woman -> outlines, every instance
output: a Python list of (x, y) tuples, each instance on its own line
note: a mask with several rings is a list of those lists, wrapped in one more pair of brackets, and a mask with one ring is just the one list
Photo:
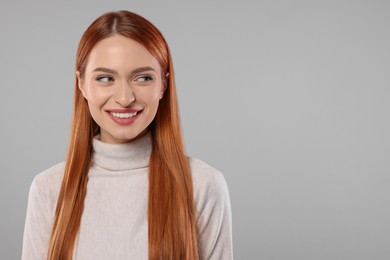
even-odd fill
[(161, 33), (148, 21), (136, 14), (126, 11), (105, 13), (92, 23), (82, 37), (77, 51), (76, 66), (75, 99), (70, 142), (66, 161), (38, 174), (31, 185), (25, 227), (22, 259), (177, 259), (232, 259), (231, 211), (228, 191), (224, 178), (218, 171), (199, 160), (185, 157), (182, 139), (174, 79), (174, 72), (169, 48)]

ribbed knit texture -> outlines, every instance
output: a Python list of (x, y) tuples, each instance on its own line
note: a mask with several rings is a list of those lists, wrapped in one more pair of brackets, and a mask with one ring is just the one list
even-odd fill
[[(124, 144), (109, 144), (99, 141), (97, 136), (93, 141), (94, 153), (87, 186), (87, 191), (80, 229), (76, 244), (73, 258), (80, 260), (99, 260), (148, 259), (148, 218), (147, 214), (148, 194), (148, 167), (151, 150), (151, 135), (146, 135), (133, 142)], [(199, 251), (200, 259), (225, 260), (233, 259), (231, 215), (230, 199), (226, 183), (222, 174), (207, 164), (195, 158), (188, 158), (193, 178), (194, 193), (198, 217), (197, 224), (199, 235)], [(58, 196), (61, 185), (65, 162), (62, 162), (39, 174), (35, 177), (31, 185), (29, 196), (23, 243), (22, 260), (46, 260), (48, 244)]]

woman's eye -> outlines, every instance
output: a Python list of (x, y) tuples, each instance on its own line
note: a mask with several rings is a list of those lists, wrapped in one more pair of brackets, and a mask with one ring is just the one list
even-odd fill
[(149, 76), (145, 75), (147, 76), (141, 76), (137, 78), (136, 77), (136, 81), (143, 82), (152, 81), (153, 79), (153, 77)]
[(99, 76), (95, 79), (99, 82), (108, 83), (114, 81), (114, 79), (112, 77), (108, 76)]

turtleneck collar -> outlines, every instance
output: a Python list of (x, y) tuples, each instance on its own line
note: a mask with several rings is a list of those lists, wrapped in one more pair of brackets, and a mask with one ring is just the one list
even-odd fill
[(99, 135), (94, 137), (93, 142), (93, 149), (92, 166), (97, 166), (106, 170), (111, 171), (120, 171), (131, 170), (148, 167), (152, 147), (152, 143), (151, 134), (147, 132), (147, 134), (134, 141), (128, 143), (120, 144), (113, 144), (105, 143), (99, 140)]

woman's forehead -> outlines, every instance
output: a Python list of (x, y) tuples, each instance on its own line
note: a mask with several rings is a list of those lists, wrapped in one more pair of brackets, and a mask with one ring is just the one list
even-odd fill
[(157, 60), (143, 45), (132, 39), (119, 35), (114, 35), (102, 40), (94, 47), (89, 55), (87, 67), (87, 70), (92, 70), (96, 67), (107, 67), (118, 70), (124, 70), (133, 69), (136, 67), (143, 67), (148, 66), (153, 67), (156, 71), (160, 70), (160, 66)]

